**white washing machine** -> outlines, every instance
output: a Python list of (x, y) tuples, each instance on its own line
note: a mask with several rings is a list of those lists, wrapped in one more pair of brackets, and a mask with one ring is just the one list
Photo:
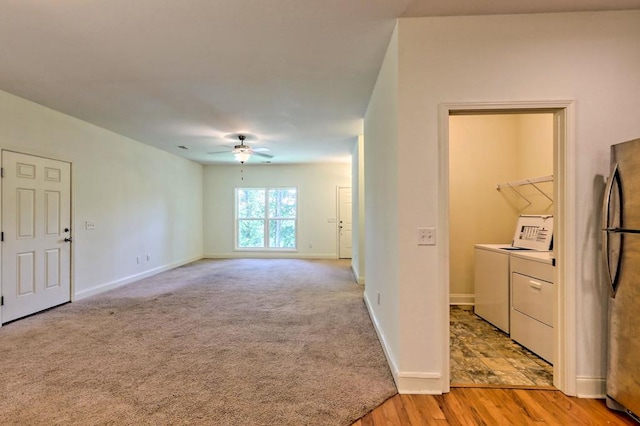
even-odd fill
[(539, 251), (549, 251), (552, 243), (553, 225), (553, 217), (538, 215), (521, 215), (518, 220), (512, 244), (475, 244), (474, 277), (474, 283), (475, 301), (474, 312), (479, 316), (506, 333), (510, 334), (510, 254), (514, 251), (526, 250)]
[(504, 244), (475, 244), (474, 273), (474, 284), (475, 298), (474, 313), (489, 322), (506, 333), (509, 333), (510, 305), (509, 274), (510, 252), (504, 248), (509, 247)]

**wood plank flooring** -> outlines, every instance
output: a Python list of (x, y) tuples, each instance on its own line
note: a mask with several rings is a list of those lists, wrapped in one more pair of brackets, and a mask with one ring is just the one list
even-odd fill
[(604, 400), (575, 398), (567, 396), (556, 390), (507, 389), (489, 388), (468, 388), (452, 388), (450, 393), (442, 395), (396, 395), (356, 422), (351, 426), (430, 425), (563, 425), (639, 425), (625, 414), (609, 410), (606, 406)]

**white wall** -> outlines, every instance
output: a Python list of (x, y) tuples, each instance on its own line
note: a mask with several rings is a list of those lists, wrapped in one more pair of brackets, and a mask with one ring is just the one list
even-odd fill
[[(204, 249), (205, 257), (293, 257), (318, 258), (337, 258), (337, 187), (351, 187), (351, 166), (348, 162), (335, 164), (267, 165), (235, 165), (227, 166), (213, 165), (204, 167)], [(252, 252), (248, 251), (234, 252), (234, 189), (238, 187), (288, 187), (298, 187), (298, 249), (295, 253), (289, 252)], [(329, 219), (335, 221), (330, 224)], [(310, 242), (314, 247), (309, 247)]]
[[(0, 148), (72, 162), (73, 242), (73, 292), (76, 299), (88, 296), (162, 270), (200, 258), (202, 254), (202, 166), (4, 92), (0, 92)], [(85, 221), (95, 221), (96, 230), (85, 230)], [(142, 259), (140, 265), (136, 261), (137, 255)], [(151, 261), (145, 260), (148, 253)]]
[[(399, 293), (400, 307), (384, 305), (373, 314), (386, 320), (377, 323), (388, 338), (400, 376), (410, 379), (404, 390), (437, 392), (447, 388), (441, 379), (448, 365), (443, 347), (448, 339), (443, 315), (447, 270), (439, 267), (448, 256), (436, 247), (417, 247), (415, 237), (416, 228), (441, 223), (439, 215), (439, 106), (443, 103), (551, 100), (574, 100), (576, 105), (574, 121), (575, 149), (568, 152), (576, 169), (570, 207), (577, 215), (567, 219), (574, 239), (565, 243), (575, 252), (576, 265), (566, 265), (575, 271), (577, 340), (577, 378), (580, 382), (599, 381), (605, 374), (605, 333), (607, 293), (600, 280), (597, 248), (599, 200), (595, 190), (608, 170), (608, 145), (640, 136), (637, 113), (640, 109), (640, 48), (640, 11), (614, 12), (421, 18), (400, 19), (386, 61), (397, 61), (397, 76), (383, 67), (365, 119), (367, 174), (383, 174), (387, 180), (366, 177), (366, 194), (386, 193), (385, 203), (367, 204), (367, 214), (375, 208), (378, 216), (388, 215), (396, 226), (376, 228), (376, 238), (369, 239), (369, 227), (376, 224), (367, 217), (367, 252), (375, 254), (367, 264), (367, 284), (375, 282), (382, 293)], [(390, 121), (394, 122), (394, 94), (383, 97), (375, 95), (389, 87), (394, 79), (397, 83), (397, 139), (389, 138), (377, 122), (384, 117), (370, 112), (386, 108)], [(386, 252), (397, 275), (369, 267), (396, 237), (400, 240)], [(398, 148), (389, 148), (385, 143), (394, 143)]]
[(366, 254), (365, 227), (365, 212), (364, 191), (365, 183), (364, 178), (365, 174), (364, 153), (364, 135), (359, 135), (357, 143), (355, 144), (352, 156), (352, 188), (353, 208), (352, 212), (353, 218), (353, 235), (352, 266), (356, 279), (359, 284), (364, 284), (365, 280), (365, 258)]
[(398, 98), (398, 65), (397, 26), (393, 34), (365, 115), (364, 128), (365, 147), (364, 151), (365, 165), (365, 239), (366, 243), (365, 264), (365, 300), (375, 326), (390, 364), (392, 372), (397, 377), (401, 338), (400, 333), (399, 288), (398, 215)]

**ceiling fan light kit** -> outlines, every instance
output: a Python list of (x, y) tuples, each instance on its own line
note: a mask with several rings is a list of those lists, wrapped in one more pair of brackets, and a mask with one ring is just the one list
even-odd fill
[(241, 163), (243, 163), (249, 159), (253, 152), (250, 148), (238, 148), (233, 150), (233, 152), (235, 159)]
[(243, 135), (239, 135), (238, 137), (242, 144), (235, 146), (232, 152), (236, 160), (240, 162), (241, 164), (248, 160), (251, 155), (253, 154), (253, 150), (248, 146), (244, 146), (244, 140), (247, 138)]
[[(263, 151), (269, 151), (269, 149), (265, 147), (261, 147), (254, 149), (248, 145), (243, 144), (245, 143), (243, 142), (249, 138), (245, 135), (241, 134), (235, 134), (229, 135), (227, 137), (231, 136), (236, 137), (240, 140), (240, 144), (234, 146), (232, 150), (226, 151), (208, 152), (212, 155), (230, 153), (234, 155), (236, 161), (240, 162), (242, 164), (245, 162), (253, 155), (259, 156), (264, 158), (269, 159), (273, 158), (273, 155), (263, 153)], [(250, 135), (248, 135), (253, 141), (256, 138)]]

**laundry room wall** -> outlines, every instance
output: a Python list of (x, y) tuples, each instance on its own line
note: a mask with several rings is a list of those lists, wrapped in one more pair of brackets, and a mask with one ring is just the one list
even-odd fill
[(465, 115), (449, 117), (450, 195), (450, 295), (452, 304), (473, 304), (473, 245), (477, 243), (501, 243), (509, 241), (513, 235), (515, 211), (501, 193), (496, 190), (497, 183), (513, 179), (517, 172), (518, 149), (515, 141), (518, 136), (516, 115)]
[[(537, 114), (519, 114), (515, 116), (518, 123), (518, 140), (520, 141), (518, 153), (518, 173), (514, 180), (520, 180), (553, 175), (553, 161), (554, 119), (552, 113), (541, 113)], [(518, 214), (553, 214), (553, 181), (536, 184), (537, 189), (529, 184), (517, 188), (529, 200), (530, 204), (525, 203)]]
[(521, 214), (553, 214), (553, 204), (540, 191), (552, 198), (553, 186), (551, 182), (536, 184), (540, 190), (528, 185), (517, 187), (517, 192), (508, 187), (497, 190), (497, 184), (551, 175), (553, 168), (553, 114), (452, 115), (449, 121), (450, 199), (450, 301), (454, 304), (472, 304), (474, 297), (474, 243), (511, 243), (517, 218)]

